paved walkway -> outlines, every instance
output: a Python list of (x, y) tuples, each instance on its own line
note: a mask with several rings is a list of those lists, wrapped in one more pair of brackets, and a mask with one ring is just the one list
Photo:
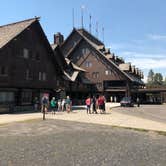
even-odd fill
[[(154, 120), (151, 120), (127, 114), (123, 114), (119, 112), (115, 111), (111, 108), (111, 110), (110, 111), (109, 107), (116, 107), (120, 105), (116, 103), (114, 104), (112, 104), (108, 103), (106, 107), (107, 109), (107, 114), (86, 114), (86, 110), (81, 108), (81, 110), (77, 110), (77, 109), (70, 113), (63, 112), (59, 112), (54, 115), (50, 114), (50, 113), (46, 115), (46, 119), (56, 119), (63, 120), (80, 122), (89, 123), (99, 124), (115, 126), (144, 129), (148, 130), (165, 131), (166, 133), (166, 123), (162, 122), (158, 122)], [(21, 114), (10, 114), (0, 115), (0, 124), (3, 124), (13, 122), (23, 121), (27, 120), (43, 118), (41, 113), (23, 113)]]

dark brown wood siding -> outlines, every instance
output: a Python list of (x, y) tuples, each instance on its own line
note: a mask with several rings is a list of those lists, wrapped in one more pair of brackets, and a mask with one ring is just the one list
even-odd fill
[[(85, 75), (86, 78), (92, 82), (92, 83), (97, 85), (98, 90), (103, 90), (103, 81), (110, 80), (125, 80), (124, 76), (121, 75), (113, 65), (108, 64), (108, 62), (103, 58), (93, 49), (84, 41), (82, 41), (75, 51), (73, 53), (71, 57), (71, 60), (79, 66), (87, 71), (87, 72)], [(107, 72), (108, 70), (108, 75), (106, 74)], [(88, 65), (89, 62), (89, 67)]]
[(76, 32), (75, 32), (73, 33), (72, 34), (72, 35), (68, 37), (64, 44), (62, 46), (62, 51), (64, 56), (66, 56), (71, 49), (81, 40), (81, 36)]
[[(57, 70), (52, 59), (53, 54), (48, 47), (46, 43), (40, 28), (39, 23), (33, 23), (30, 27), (24, 30), (21, 34), (16, 37), (8, 44), (0, 50), (0, 66), (7, 66), (8, 68), (8, 76), (0, 76), (0, 86), (3, 87), (9, 87), (30, 88), (56, 88), (56, 82), (59, 78)], [(39, 72), (44, 73), (46, 73), (46, 80), (39, 80)], [(28, 50), (28, 59), (23, 56), (24, 48)], [(30, 79), (28, 81), (26, 78), (26, 71), (29, 70)]]

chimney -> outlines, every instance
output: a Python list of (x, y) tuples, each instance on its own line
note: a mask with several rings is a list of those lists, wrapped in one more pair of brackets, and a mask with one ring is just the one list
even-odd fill
[(61, 45), (63, 43), (64, 39), (63, 35), (59, 32), (56, 34), (54, 34), (54, 44)]

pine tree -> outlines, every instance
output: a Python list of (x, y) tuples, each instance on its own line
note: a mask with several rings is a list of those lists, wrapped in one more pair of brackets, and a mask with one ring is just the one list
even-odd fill
[(166, 76), (163, 82), (163, 86), (164, 84), (166, 87)]
[(154, 84), (155, 85), (163, 85), (163, 77), (161, 73), (156, 73), (154, 76), (154, 82), (153, 80)]
[(147, 84), (149, 85), (153, 85), (154, 81), (154, 73), (152, 69), (150, 69), (147, 77)]

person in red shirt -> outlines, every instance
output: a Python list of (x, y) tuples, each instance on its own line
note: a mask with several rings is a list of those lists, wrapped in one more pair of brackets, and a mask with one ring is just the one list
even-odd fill
[(104, 113), (104, 108), (105, 100), (103, 96), (101, 95), (100, 95), (97, 102), (98, 102), (98, 106), (100, 111), (100, 113)]
[(90, 105), (91, 107), (91, 98), (88, 96), (85, 102), (87, 107), (87, 115), (88, 113), (91, 114)]

